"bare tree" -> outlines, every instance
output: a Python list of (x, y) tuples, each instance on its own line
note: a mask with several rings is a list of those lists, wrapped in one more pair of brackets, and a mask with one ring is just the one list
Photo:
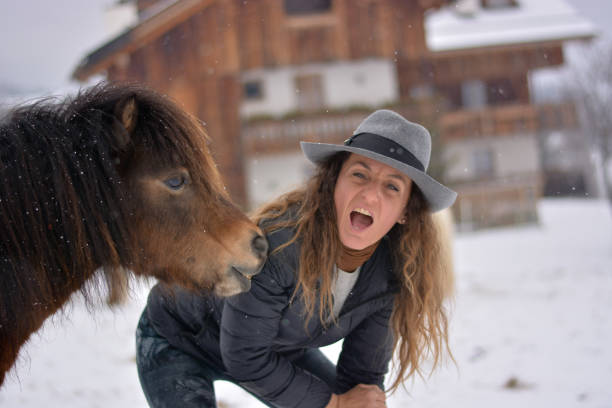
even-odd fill
[(599, 167), (603, 172), (602, 176), (605, 186), (605, 194), (612, 207), (612, 176), (609, 171), (612, 164), (612, 43), (604, 41), (599, 41), (577, 51), (575, 57), (570, 60), (571, 68), (569, 78), (566, 84), (566, 90), (578, 109), (582, 128), (588, 137), (591, 144), (601, 155), (603, 165)]

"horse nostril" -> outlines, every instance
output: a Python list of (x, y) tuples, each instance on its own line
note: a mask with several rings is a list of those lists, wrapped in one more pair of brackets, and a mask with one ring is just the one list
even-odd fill
[(266, 256), (268, 248), (268, 245), (267, 241), (264, 237), (260, 235), (256, 235), (252, 242), (252, 248), (256, 254), (257, 254), (262, 257), (262, 258)]

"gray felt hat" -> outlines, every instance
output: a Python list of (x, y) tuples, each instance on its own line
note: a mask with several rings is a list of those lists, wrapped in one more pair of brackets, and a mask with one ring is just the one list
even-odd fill
[(377, 110), (367, 117), (355, 130), (352, 137), (346, 140), (343, 145), (305, 142), (300, 142), (303, 153), (311, 162), (318, 163), (341, 151), (347, 151), (373, 159), (395, 168), (405, 174), (420, 188), (429, 204), (432, 212), (439, 211), (452, 205), (458, 194), (426, 174), (429, 163), (431, 152), (431, 137), (428, 131), (421, 125), (408, 121), (400, 115), (390, 110)]

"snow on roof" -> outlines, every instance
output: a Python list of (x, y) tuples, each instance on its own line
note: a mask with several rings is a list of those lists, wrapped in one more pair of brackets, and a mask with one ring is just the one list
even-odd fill
[(517, 0), (518, 6), (514, 7), (485, 9), (481, 8), (476, 1), (471, 1), (468, 8), (473, 8), (473, 13), (460, 13), (459, 9), (465, 1), (430, 12), (425, 16), (426, 43), (431, 51), (446, 51), (479, 47), (566, 40), (570, 39), (589, 38), (597, 35), (597, 29), (595, 25), (585, 18), (581, 16), (570, 6), (562, 0)]

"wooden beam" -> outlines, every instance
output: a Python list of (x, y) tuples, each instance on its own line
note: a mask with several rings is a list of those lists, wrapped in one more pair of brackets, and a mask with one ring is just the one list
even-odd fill
[(335, 54), (340, 59), (348, 59), (350, 54), (348, 34), (348, 26), (350, 23), (347, 16), (347, 9), (350, 5), (347, 4), (347, 0), (335, 0), (333, 3), (333, 11), (336, 16), (335, 37), (334, 41), (335, 45)]
[(222, 10), (224, 17), (224, 25), (221, 29), (223, 33), (222, 39), (223, 43), (218, 45), (222, 48), (224, 64), (224, 71), (236, 73), (240, 71), (240, 63), (239, 44), (238, 27), (239, 23), (238, 16), (238, 9), (235, 0), (226, 0), (221, 3)]
[(398, 76), (403, 94), (413, 86), (423, 84), (447, 85), (460, 83), (464, 80), (477, 78), (483, 80), (522, 75), (533, 69), (563, 64), (563, 52), (561, 43), (547, 43), (497, 48), (463, 50), (462, 52), (444, 53), (430, 53), (420, 58), (401, 58), (398, 63)]

